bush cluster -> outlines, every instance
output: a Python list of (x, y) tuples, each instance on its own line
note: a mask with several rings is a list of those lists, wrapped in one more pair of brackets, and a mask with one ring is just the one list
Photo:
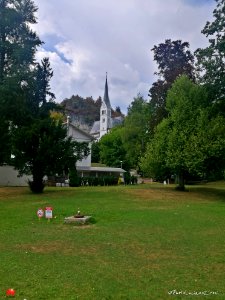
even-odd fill
[(108, 186), (117, 185), (118, 183), (118, 177), (111, 176), (93, 177), (94, 176), (86, 177), (78, 177), (77, 175), (76, 179), (74, 178), (73, 178), (72, 182), (70, 177), (70, 181), (69, 185), (72, 187), (77, 186)]
[[(94, 177), (95, 176), (80, 177), (76, 169), (72, 169), (70, 170), (69, 179), (69, 184), (71, 187), (86, 186), (110, 186), (119, 184), (123, 184), (122, 179), (118, 176), (111, 176), (113, 175)], [(137, 184), (137, 177), (135, 176), (131, 176), (130, 173), (125, 173), (124, 178), (124, 184)]]
[(125, 173), (124, 178), (124, 182), (126, 185), (133, 184), (131, 185), (136, 184), (137, 184), (137, 177), (132, 175), (129, 174), (131, 173)]

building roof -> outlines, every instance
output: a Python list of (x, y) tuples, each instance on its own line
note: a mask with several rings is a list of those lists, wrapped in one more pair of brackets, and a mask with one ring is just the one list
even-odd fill
[(108, 89), (107, 76), (107, 72), (106, 74), (106, 78), (105, 87), (104, 96), (103, 100), (107, 107), (111, 109), (111, 106), (108, 93)]
[(95, 138), (89, 133), (88, 133), (85, 131), (76, 126), (72, 123), (69, 123), (69, 127), (70, 126), (79, 132), (83, 135), (87, 137), (92, 140)]
[(100, 121), (95, 121), (90, 132), (90, 134), (96, 134), (100, 132)]
[(127, 172), (125, 170), (121, 168), (107, 167), (90, 167), (82, 166), (78, 166), (76, 167), (77, 171), (95, 172), (106, 172), (123, 173)]
[(112, 127), (114, 127), (114, 126), (122, 124), (122, 123), (124, 119), (122, 116), (120, 116), (112, 118)]
[[(90, 134), (94, 135), (95, 134), (99, 134), (100, 132), (100, 121), (95, 121), (90, 132)], [(121, 116), (117, 117), (111, 118), (112, 122), (112, 127), (122, 124), (124, 118)]]

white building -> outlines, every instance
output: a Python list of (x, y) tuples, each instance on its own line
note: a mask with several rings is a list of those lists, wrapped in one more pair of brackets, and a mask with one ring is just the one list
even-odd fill
[(82, 130), (78, 127), (74, 125), (74, 124), (70, 122), (70, 118), (68, 116), (67, 121), (67, 132), (68, 136), (72, 137), (73, 140), (80, 142), (86, 142), (89, 144), (90, 154), (85, 158), (80, 161), (77, 161), (76, 167), (87, 167), (91, 166), (91, 146), (92, 142), (94, 139), (94, 137), (88, 133)]

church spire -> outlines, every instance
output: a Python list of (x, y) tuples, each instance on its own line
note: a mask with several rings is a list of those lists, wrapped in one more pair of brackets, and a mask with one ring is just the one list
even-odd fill
[(111, 106), (108, 94), (108, 90), (107, 75), (107, 71), (106, 74), (106, 79), (105, 84), (104, 99), (103, 98), (104, 102), (108, 108), (111, 108)]

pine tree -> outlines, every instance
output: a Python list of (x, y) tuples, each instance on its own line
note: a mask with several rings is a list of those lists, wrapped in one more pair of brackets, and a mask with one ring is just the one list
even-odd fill
[(41, 43), (36, 33), (31, 30), (30, 25), (36, 23), (35, 13), (37, 9), (32, 0), (0, 0), (0, 129), (0, 163), (10, 162), (18, 170), (20, 175), (27, 174), (32, 175), (33, 179), (30, 183), (30, 187), (33, 192), (38, 193), (42, 192), (44, 188), (43, 179), (44, 175), (67, 172), (70, 167), (75, 167), (76, 161), (81, 159), (89, 153), (88, 144), (75, 142), (68, 138), (66, 129), (61, 122), (51, 117), (51, 111), (58, 108), (54, 101), (54, 95), (50, 90), (50, 80), (53, 75), (49, 61), (46, 57), (40, 64), (35, 61), (35, 55), (37, 48)]

